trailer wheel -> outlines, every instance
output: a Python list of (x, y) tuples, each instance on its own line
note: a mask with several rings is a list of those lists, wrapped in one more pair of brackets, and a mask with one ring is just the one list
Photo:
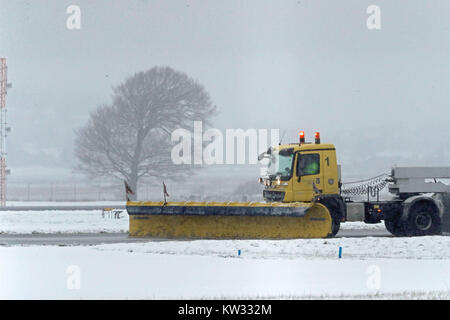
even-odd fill
[(415, 236), (434, 235), (441, 234), (441, 223), (437, 207), (429, 201), (420, 201), (412, 206), (409, 211), (408, 222), (409, 235)]
[(387, 230), (393, 235), (397, 237), (402, 237), (407, 235), (407, 226), (399, 221), (397, 220), (391, 221), (393, 220), (385, 220), (384, 223)]

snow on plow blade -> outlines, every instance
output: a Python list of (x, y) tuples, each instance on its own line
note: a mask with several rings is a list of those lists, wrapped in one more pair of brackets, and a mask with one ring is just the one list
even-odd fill
[(331, 219), (330, 214), (326, 207), (317, 203), (250, 203), (228, 202), (167, 202), (134, 202), (128, 201), (127, 210), (130, 218), (129, 235), (137, 237), (152, 237), (186, 239), (196, 238), (219, 239), (275, 239), (298, 238), (326, 238), (331, 232)]

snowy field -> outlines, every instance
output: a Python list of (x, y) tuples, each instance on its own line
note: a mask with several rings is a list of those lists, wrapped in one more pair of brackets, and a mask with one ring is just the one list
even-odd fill
[[(0, 211), (0, 233), (20, 233), (24, 234), (39, 233), (107, 233), (128, 232), (129, 224), (129, 218), (125, 210), (120, 214), (119, 219), (115, 219), (107, 214), (103, 217), (102, 210), (80, 210), (68, 211), (48, 210), (46, 211)], [(368, 225), (361, 222), (351, 222), (340, 225), (343, 230), (355, 229), (356, 230), (385, 229), (383, 224)], [(105, 207), (111, 206), (111, 203), (104, 203)], [(67, 203), (67, 205), (73, 205), (73, 203)], [(56, 203), (52, 203), (48, 205), (53, 205)]]
[[(318, 299), (450, 299), (450, 237), (442, 236), (410, 238), (374, 237), (322, 239), (276, 240), (229, 240), (157, 241), (86, 246), (0, 246), (0, 299), (217, 299)], [(101, 210), (87, 211), (21, 211), (0, 212), (0, 233), (72, 233), (127, 232), (129, 220), (125, 211), (118, 220), (102, 214)], [(344, 230), (384, 229), (384, 224), (368, 225), (358, 222), (341, 224)], [(339, 247), (342, 247), (342, 259), (338, 258)]]
[[(125, 252), (132, 253), (207, 256), (223, 258), (264, 259), (294, 259), (298, 258), (309, 259), (334, 259), (338, 258), (339, 247), (342, 247), (342, 256), (346, 259), (358, 260), (377, 259), (406, 259), (437, 260), (450, 259), (450, 237), (444, 236), (428, 236), (424, 237), (398, 238), (390, 237), (335, 238), (331, 239), (302, 239), (280, 240), (210, 240), (178, 241), (167, 240), (142, 243), (132, 243), (108, 244), (96, 246), (96, 250), (111, 252)], [(237, 255), (240, 249), (240, 256)]]
[(119, 205), (123, 206), (126, 205), (126, 201), (75, 201), (77, 202), (71, 201), (7, 201), (6, 206), (10, 207), (19, 206), (78, 206), (84, 206), (95, 205), (109, 207), (113, 207)]
[(126, 211), (121, 212), (119, 219), (115, 219), (109, 215), (102, 216), (102, 210), (86, 210), (66, 211), (48, 210), (46, 211), (0, 211), (0, 233), (20, 233), (24, 234), (37, 233), (98, 233), (103, 232), (107, 233), (124, 232), (128, 232), (129, 219)]
[[(325, 240), (249, 241), (179, 241), (155, 242), (143, 244), (105, 245), (89, 247), (0, 247), (0, 298), (7, 299), (208, 299), (250, 299), (254, 298), (291, 299), (341, 298), (382, 299), (450, 299), (450, 261), (448, 257), (448, 241), (437, 237), (406, 241), (399, 239), (398, 244), (389, 240), (370, 243), (372, 239), (343, 239)], [(445, 257), (439, 256), (437, 248), (431, 256), (420, 249), (423, 242), (426, 248), (438, 245)], [(344, 245), (344, 254), (342, 259), (337, 258), (338, 245)], [(381, 251), (389, 246), (398, 248)], [(240, 257), (237, 251), (239, 247), (242, 251)], [(397, 251), (404, 253), (398, 257)], [(381, 252), (380, 258), (375, 252)], [(371, 243), (367, 249), (362, 248)]]

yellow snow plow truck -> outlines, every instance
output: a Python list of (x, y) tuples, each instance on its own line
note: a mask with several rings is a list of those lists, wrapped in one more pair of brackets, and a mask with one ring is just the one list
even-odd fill
[[(378, 223), (384, 220), (387, 230), (397, 236), (430, 235), (439, 234), (444, 226), (450, 225), (445, 203), (450, 187), (436, 180), (440, 178), (450, 178), (450, 168), (442, 167), (394, 167), (391, 173), (349, 185), (346, 189), (341, 182), (340, 167), (337, 163), (336, 150), (334, 144), (321, 144), (320, 134), (316, 131), (314, 143), (306, 142), (304, 132), (300, 131), (298, 143), (281, 145), (271, 148), (259, 156), (259, 160), (268, 159), (267, 174), (258, 181), (264, 185), (263, 195), (265, 202), (149, 202), (127, 201), (127, 209), (130, 219), (129, 232), (130, 236), (189, 239), (193, 238), (216, 239), (250, 239), (322, 238), (331, 237), (338, 233), (342, 221), (363, 221), (367, 223)], [(389, 192), (395, 195), (392, 200), (379, 201), (379, 191), (389, 183)], [(349, 196), (367, 195), (367, 201), (353, 202)], [(434, 179), (434, 183), (426, 183), (425, 178)]]

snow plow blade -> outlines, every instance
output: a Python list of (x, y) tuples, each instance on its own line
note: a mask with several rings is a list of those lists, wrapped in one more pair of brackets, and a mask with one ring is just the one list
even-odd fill
[(129, 201), (126, 208), (129, 215), (129, 235), (135, 237), (152, 237), (178, 239), (278, 239), (305, 238), (326, 238), (331, 232), (331, 217), (327, 208), (321, 204), (315, 203), (250, 203), (228, 202), (166, 202), (139, 202)]

